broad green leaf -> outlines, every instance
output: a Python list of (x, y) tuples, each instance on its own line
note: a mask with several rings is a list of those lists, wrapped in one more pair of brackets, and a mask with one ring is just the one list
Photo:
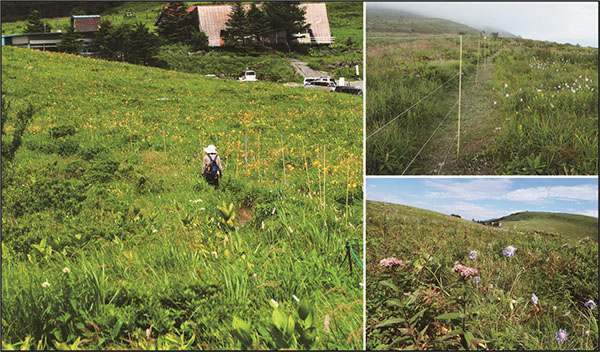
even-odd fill
[(455, 312), (451, 312), (453, 313), (447, 313), (440, 315), (437, 316), (433, 319), (440, 320), (444, 320), (459, 319), (461, 315), (462, 314)]
[(397, 286), (390, 281), (388, 280), (384, 280), (379, 282), (380, 285), (393, 289), (395, 292), (399, 292), (400, 290)]
[(303, 299), (300, 303), (299, 307), (298, 308), (298, 312), (300, 319), (305, 320), (307, 317), (310, 311), (310, 305), (306, 299)]
[(398, 299), (389, 299), (386, 301), (386, 305), (392, 307), (392, 306), (401, 307), (402, 305), (401, 301)]
[(378, 328), (386, 327), (398, 324), (404, 322), (406, 322), (406, 320), (402, 318), (391, 318), (386, 320), (381, 323), (376, 325), (375, 327)]

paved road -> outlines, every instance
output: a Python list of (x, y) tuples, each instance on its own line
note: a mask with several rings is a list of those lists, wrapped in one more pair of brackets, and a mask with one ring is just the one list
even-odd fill
[(304, 77), (315, 77), (328, 76), (330, 75), (326, 72), (315, 70), (309, 67), (307, 63), (294, 58), (288, 58), (288, 59), (293, 66), (296, 71), (296, 72)]

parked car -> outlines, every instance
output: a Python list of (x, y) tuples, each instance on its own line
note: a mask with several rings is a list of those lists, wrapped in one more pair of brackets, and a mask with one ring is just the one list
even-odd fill
[(335, 92), (339, 92), (353, 94), (362, 96), (363, 94), (362, 89), (356, 87), (348, 86), (336, 86), (334, 90)]
[(248, 70), (243, 72), (242, 72), (239, 77), (239, 81), (257, 81), (256, 75), (255, 71)]
[(319, 77), (305, 77), (303, 81), (303, 85), (306, 85), (319, 79)]
[(304, 88), (313, 88), (326, 89), (332, 91), (335, 89), (336, 85), (334, 82), (323, 81), (317, 80), (304, 85)]

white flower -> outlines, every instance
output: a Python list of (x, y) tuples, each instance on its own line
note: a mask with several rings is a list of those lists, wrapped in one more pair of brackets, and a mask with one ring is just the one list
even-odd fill
[(289, 226), (288, 225), (288, 229), (290, 233), (291, 235), (293, 232), (292, 228)]
[(523, 98), (520, 98), (520, 102), (523, 102)]
[(279, 305), (278, 302), (273, 299), (271, 299), (271, 302), (277, 309)]
[(152, 224), (152, 233), (155, 233), (159, 231), (156, 229), (155, 228)]
[(542, 92), (542, 89), (537, 89), (537, 92)]
[(507, 83), (505, 83), (504, 86), (506, 89), (508, 87)]
[(273, 208), (272, 213), (272, 215), (276, 213), (275, 212), (276, 208)]
[(256, 281), (257, 281), (257, 275), (255, 272), (253, 275), (253, 280)]
[(495, 105), (498, 103), (495, 101), (492, 103)]
[(507, 92), (505, 96), (506, 97), (508, 98), (510, 96)]
[(554, 108), (555, 107), (551, 102), (551, 107)]
[(50, 283), (46, 281), (43, 283), (42, 282), (42, 287), (45, 288), (49, 287), (50, 285)]
[(67, 274), (71, 272), (70, 268), (66, 267), (62, 269), (63, 273)]
[(588, 77), (585, 77), (585, 80), (586, 82), (589, 81)]
[(293, 295), (293, 299), (297, 302), (300, 302), (300, 299), (295, 295)]

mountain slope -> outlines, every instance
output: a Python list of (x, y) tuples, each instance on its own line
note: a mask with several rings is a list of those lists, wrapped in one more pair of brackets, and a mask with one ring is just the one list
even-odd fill
[(543, 212), (520, 212), (497, 219), (502, 222), (502, 227), (523, 231), (542, 231), (552, 233), (560, 233), (565, 235), (574, 239), (579, 239), (585, 236), (589, 236), (597, 241), (598, 239), (598, 219), (596, 218), (582, 215), (561, 213)]

